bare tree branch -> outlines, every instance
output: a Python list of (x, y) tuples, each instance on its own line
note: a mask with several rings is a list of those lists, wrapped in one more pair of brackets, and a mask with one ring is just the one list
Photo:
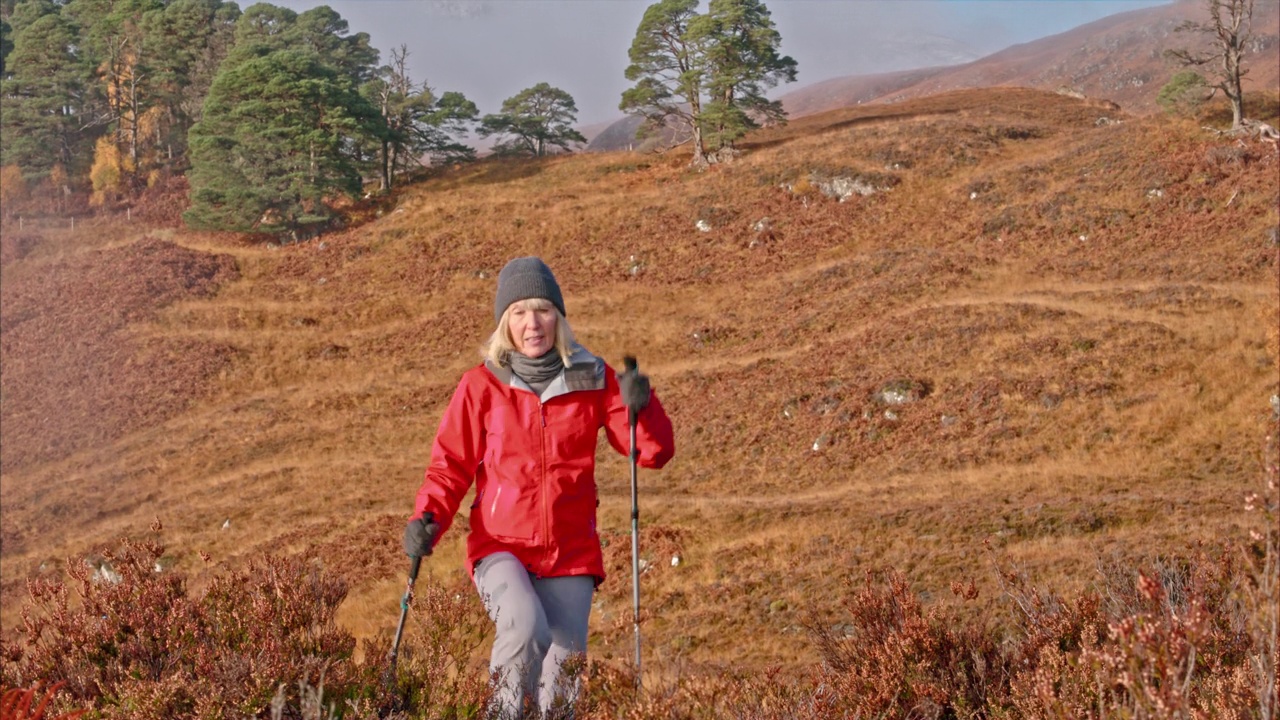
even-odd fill
[(1203, 0), (1209, 18), (1208, 22), (1187, 20), (1174, 29), (1178, 32), (1191, 32), (1211, 36), (1212, 50), (1198, 51), (1187, 48), (1166, 49), (1165, 55), (1186, 67), (1210, 67), (1211, 87), (1222, 91), (1231, 103), (1233, 114), (1232, 131), (1239, 130), (1244, 123), (1242, 77), (1248, 73), (1243, 64), (1243, 56), (1251, 35), (1254, 0)]

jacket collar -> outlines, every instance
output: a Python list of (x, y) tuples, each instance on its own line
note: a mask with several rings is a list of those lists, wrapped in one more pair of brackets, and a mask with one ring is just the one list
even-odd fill
[[(603, 389), (605, 385), (605, 362), (579, 344), (575, 343), (571, 348), (570, 363), (546, 388), (540, 397), (541, 402), (545, 402), (560, 395), (578, 391)], [(502, 367), (486, 359), (484, 365), (497, 380), (505, 385), (532, 393), (534, 391), (508, 367)]]

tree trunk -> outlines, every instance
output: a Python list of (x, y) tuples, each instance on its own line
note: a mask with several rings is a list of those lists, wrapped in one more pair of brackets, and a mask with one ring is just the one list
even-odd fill
[(703, 145), (702, 129), (695, 120), (692, 127), (692, 133), (693, 157), (690, 164), (699, 171), (707, 169), (709, 165)]
[(1232, 131), (1240, 130), (1244, 119), (1241, 77), (1243, 73), (1241, 62), (1244, 49), (1250, 35), (1253, 10), (1253, 0), (1209, 0), (1208, 7), (1213, 23), (1213, 28), (1221, 53), (1223, 72), (1223, 81), (1220, 86), (1231, 103), (1233, 114)]
[(381, 144), (381, 191), (389, 191), (391, 187), (390, 160), (390, 142), (384, 139)]
[(1238, 130), (1241, 126), (1243, 119), (1243, 95), (1241, 79), (1240, 56), (1241, 52), (1238, 47), (1229, 47), (1225, 54), (1226, 76), (1226, 93), (1231, 103), (1233, 114), (1232, 130)]
[(139, 79), (135, 73), (131, 73), (129, 93), (130, 118), (129, 135), (129, 150), (134, 174), (140, 173), (142, 169), (139, 162), (140, 152), (139, 148), (140, 142), (139, 134), (140, 124), (141, 102), (138, 97), (139, 93), (138, 87)]
[(707, 169), (709, 165), (705, 151), (702, 129), (700, 124), (702, 113), (700, 89), (696, 84), (687, 89), (687, 98), (690, 104), (690, 118), (692, 134), (693, 154), (691, 165), (700, 171)]

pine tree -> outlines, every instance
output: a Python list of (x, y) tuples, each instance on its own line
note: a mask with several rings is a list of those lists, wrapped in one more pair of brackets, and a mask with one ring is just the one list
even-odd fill
[(61, 5), (50, 0), (27, 0), (23, 2), (14, 4), (11, 13), (7, 13), (7, 19), (14, 37), (35, 21), (47, 15), (56, 15), (61, 13)]
[(469, 161), (475, 159), (475, 149), (459, 141), (458, 137), (465, 134), (479, 121), (478, 107), (461, 92), (447, 90), (436, 100), (417, 125), (418, 147), (436, 161), (441, 162)]
[(327, 223), (334, 216), (328, 202), (338, 194), (357, 195), (362, 190), (362, 147), (386, 131), (377, 109), (358, 91), (362, 80), (372, 77), (377, 56), (364, 33), (345, 37), (346, 23), (325, 6), (299, 15), (285, 8), (260, 4), (251, 7), (237, 20), (234, 45), (215, 78), (204, 105), (202, 119), (191, 129), (191, 207), (183, 217), (194, 227), (297, 236)]
[(342, 77), (350, 78), (357, 86), (375, 77), (378, 67), (378, 51), (372, 47), (367, 33), (348, 34), (348, 23), (329, 7), (323, 5), (299, 14), (287, 8), (259, 3), (248, 8), (237, 20), (234, 33), (234, 43), (225, 62), (231, 66), (281, 50), (302, 50), (313, 54)]
[(495, 151), (544, 156), (555, 146), (568, 151), (571, 145), (585, 143), (586, 139), (571, 126), (576, 121), (577, 109), (573, 98), (569, 93), (543, 82), (524, 90), (503, 101), (501, 113), (487, 115), (482, 119), (479, 133), (483, 138), (496, 135), (508, 138), (495, 144)]
[(796, 80), (797, 64), (791, 57), (779, 55), (780, 37), (764, 4), (758, 0), (711, 0), (707, 13), (691, 23), (689, 33), (699, 47), (704, 49), (705, 84), (708, 94), (700, 122), (709, 145), (715, 149), (730, 147), (749, 130), (759, 127), (761, 122), (780, 122), (786, 119), (780, 102), (767, 100), (764, 92), (782, 82), (792, 82)]
[[(229, 48), (238, 5), (222, 0), (25, 0), (13, 5), (6, 18), (14, 44), (29, 29), (44, 36), (28, 38), (26, 50), (4, 57), (6, 98), (0, 110), (5, 116), (5, 150), (36, 175), (44, 174), (55, 162), (63, 165), (77, 182), (83, 179), (96, 159), (95, 140), (107, 133), (130, 168), (127, 186), (150, 178), (160, 164), (173, 166), (177, 172), (185, 169), (185, 139), (206, 94), (214, 72)], [(55, 143), (48, 131), (57, 116), (65, 127)], [(50, 17), (56, 17), (62, 38), (48, 38)]]
[(620, 109), (645, 117), (645, 131), (650, 133), (673, 125), (686, 129), (693, 147), (693, 164), (700, 167), (719, 157), (705, 151), (732, 147), (737, 138), (764, 122), (782, 122), (786, 116), (779, 102), (767, 100), (764, 92), (780, 83), (796, 80), (796, 61), (778, 53), (781, 39), (764, 4), (758, 0), (711, 0), (706, 14), (697, 14), (697, 0), (662, 0), (647, 8), (630, 50), (631, 65), (626, 69), (626, 77), (637, 84), (624, 92)]
[(7, 77), (6, 66), (7, 59), (13, 48), (12, 34), (13, 35), (12, 27), (6, 19), (0, 18), (0, 79)]
[(292, 30), (284, 35), (289, 48), (293, 48), (300, 42), (308, 47), (328, 65), (336, 70), (340, 76), (351, 78), (357, 86), (370, 80), (377, 74), (379, 63), (379, 52), (370, 45), (370, 36), (363, 32), (348, 35), (349, 29), (348, 23), (329, 7), (323, 5), (299, 14)]
[(350, 79), (342, 77), (313, 53), (303, 50), (280, 50), (219, 73), (206, 102), (203, 119), (193, 127), (190, 138), (192, 169), (189, 175), (192, 205), (184, 217), (194, 227), (272, 234), (292, 233), (326, 223), (333, 216), (325, 201), (340, 192), (354, 197), (361, 189), (361, 171), (351, 152), (351, 138), (367, 136), (376, 125), (376, 111), (359, 95)]
[(625, 71), (625, 78), (637, 84), (623, 93), (620, 110), (641, 116), (646, 120), (641, 134), (657, 133), (673, 122), (689, 131), (694, 153), (693, 162), (696, 166), (706, 165), (700, 119), (702, 114), (703, 66), (701, 50), (688, 35), (689, 24), (697, 17), (698, 0), (662, 0), (646, 10), (629, 51), (630, 64)]
[(71, 166), (89, 154), (79, 152), (84, 141), (78, 104), (84, 84), (77, 48), (77, 38), (73, 25), (50, 5), (51, 12), (42, 15), (26, 17), (14, 14), (16, 33), (8, 61), (11, 74), (0, 83), (0, 93), (5, 99), (0, 105), (0, 165), (17, 165), (31, 178), (47, 177), (55, 165)]
[(153, 106), (159, 109), (153, 137), (148, 140), (157, 155), (156, 162), (161, 165), (172, 165), (180, 171), (186, 164), (187, 136), (191, 126), (200, 118), (200, 111), (218, 66), (228, 54), (234, 34), (235, 23), (241, 12), (235, 3), (221, 0), (174, 0), (164, 5), (162, 10), (149, 12), (144, 18), (145, 42), (153, 51), (150, 65)]

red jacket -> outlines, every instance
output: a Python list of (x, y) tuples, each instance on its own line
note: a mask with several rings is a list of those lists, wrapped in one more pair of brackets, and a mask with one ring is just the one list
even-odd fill
[[(541, 399), (509, 370), (486, 363), (465, 372), (441, 420), (423, 485), (417, 494), (414, 518), (430, 511), (441, 526), (440, 537), (449, 529), (460, 503), (474, 480), (477, 494), (470, 510), (470, 532), (467, 543), (468, 571), (482, 558), (497, 551), (511, 551), (532, 573), (542, 577), (592, 575), (601, 583), (605, 575), (596, 524), (597, 492), (594, 474), (598, 430), (603, 427), (610, 444), (623, 456), (629, 452), (628, 412), (621, 400), (615, 374), (606, 363), (579, 346), (574, 348), (570, 366), (546, 388)], [(637, 419), (638, 465), (649, 468), (661, 468), (675, 454), (672, 425), (655, 394)]]

